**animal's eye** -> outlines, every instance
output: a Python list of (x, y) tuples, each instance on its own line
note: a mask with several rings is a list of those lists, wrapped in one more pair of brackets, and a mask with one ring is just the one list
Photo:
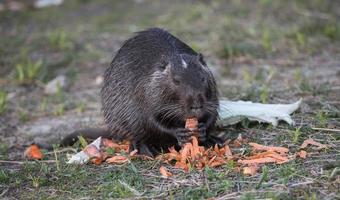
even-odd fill
[(160, 66), (159, 64), (159, 69), (163, 71), (164, 70), (166, 69), (166, 64), (161, 64)]

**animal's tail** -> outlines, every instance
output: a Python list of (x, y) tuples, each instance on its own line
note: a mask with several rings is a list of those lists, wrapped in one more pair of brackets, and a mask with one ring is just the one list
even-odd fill
[[(85, 129), (77, 130), (66, 136), (65, 136), (59, 144), (59, 146), (64, 147), (68, 146), (72, 146), (74, 143), (78, 141), (78, 136), (81, 136), (88, 139), (95, 139), (99, 137), (110, 138), (111, 134), (111, 132), (106, 128), (89, 128)], [(53, 144), (41, 143), (36, 144), (41, 148), (51, 150), (53, 149)]]

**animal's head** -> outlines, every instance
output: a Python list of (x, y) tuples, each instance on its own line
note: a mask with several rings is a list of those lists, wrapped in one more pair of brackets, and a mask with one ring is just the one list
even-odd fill
[(168, 59), (163, 58), (154, 71), (152, 76), (151, 85), (156, 86), (161, 93), (158, 97), (164, 107), (159, 109), (171, 118), (175, 115), (183, 120), (187, 118), (195, 117), (199, 119), (203, 118), (210, 114), (216, 115), (216, 111), (218, 106), (218, 100), (215, 80), (211, 72), (201, 54), (196, 55), (180, 54)]

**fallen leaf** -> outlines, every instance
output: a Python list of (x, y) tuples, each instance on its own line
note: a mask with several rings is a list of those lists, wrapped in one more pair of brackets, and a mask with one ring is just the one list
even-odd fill
[(275, 151), (279, 153), (284, 154), (289, 152), (289, 149), (284, 147), (267, 146), (265, 146), (260, 144), (254, 143), (249, 143), (250, 147), (251, 145), (255, 151), (256, 150), (261, 151), (261, 150), (268, 151)]
[(327, 148), (328, 146), (315, 141), (311, 138), (310, 138), (306, 140), (305, 140), (301, 146), (299, 147), (301, 148), (305, 148), (309, 145), (313, 145), (318, 147), (318, 149), (320, 149)]
[(297, 156), (301, 158), (306, 159), (307, 155), (307, 152), (303, 150), (302, 150), (298, 152), (297, 155)]
[(249, 165), (251, 166), (247, 166), (243, 168), (243, 174), (246, 175), (250, 175), (252, 176), (256, 174), (258, 169), (259, 169), (258, 165)]
[(110, 158), (109, 158), (105, 161), (108, 163), (120, 164), (123, 164), (127, 162), (128, 162), (128, 158), (124, 156), (120, 155), (115, 155), (117, 156), (114, 156)]
[(43, 155), (40, 150), (40, 149), (37, 145), (33, 144), (27, 148), (24, 153), (24, 156), (30, 159), (42, 159)]
[(172, 176), (172, 173), (169, 172), (166, 167), (162, 166), (161, 166), (159, 170), (160, 170), (160, 174), (161, 173), (163, 177), (167, 178)]

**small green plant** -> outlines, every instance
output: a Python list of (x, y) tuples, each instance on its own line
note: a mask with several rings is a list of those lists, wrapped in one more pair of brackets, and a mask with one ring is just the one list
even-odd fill
[(297, 169), (291, 164), (286, 164), (288, 165), (284, 165), (280, 166), (278, 173), (279, 178), (280, 176), (279, 182), (284, 183), (282, 184), (287, 184), (290, 179), (296, 175), (297, 171)]
[(323, 31), (326, 36), (331, 39), (335, 39), (339, 37), (340, 37), (340, 31), (339, 27), (336, 26), (336, 24), (329, 24), (325, 26)]
[(21, 109), (19, 112), (19, 118), (21, 122), (25, 122), (28, 121), (29, 117), (28, 112), (25, 110)]
[(54, 110), (54, 115), (59, 116), (63, 115), (65, 110), (65, 105), (64, 104), (61, 104), (57, 105), (57, 106)]
[(267, 103), (269, 98), (269, 90), (267, 86), (262, 86), (260, 92), (260, 98), (262, 103)]
[(263, 166), (262, 171), (262, 175), (260, 180), (256, 186), (256, 189), (259, 189), (264, 181), (268, 181), (269, 178), (268, 173), (269, 175), (269, 170), (267, 166)]
[(295, 37), (296, 37), (296, 41), (299, 47), (304, 47), (306, 43), (306, 38), (305, 34), (304, 34), (301, 32), (296, 32)]
[(20, 83), (30, 83), (37, 79), (40, 72), (41, 72), (43, 65), (42, 59), (35, 62), (33, 62), (30, 60), (27, 61), (22, 63), (17, 64), (16, 67), (16, 78), (19, 82)]
[(57, 82), (57, 89), (56, 94), (55, 94), (57, 99), (61, 102), (65, 101), (64, 100), (64, 92), (62, 87), (61, 87), (59, 82)]
[(0, 183), (4, 184), (8, 182), (10, 178), (9, 176), (4, 170), (0, 170)]
[(302, 133), (301, 131), (301, 127), (299, 127), (295, 129), (296, 130), (291, 132), (292, 137), (290, 138), (292, 138), (292, 142), (295, 144), (298, 142)]
[(318, 126), (322, 127), (326, 127), (328, 118), (326, 113), (323, 111), (318, 111), (316, 115), (317, 122)]
[(301, 68), (299, 68), (295, 70), (294, 74), (294, 78), (299, 84), (301, 81), (303, 76), (302, 73)]
[(262, 33), (262, 45), (264, 49), (268, 52), (271, 52), (272, 50), (272, 39), (270, 33), (268, 29), (265, 29)]
[(2, 114), (6, 109), (7, 97), (7, 93), (4, 91), (0, 91), (0, 114)]
[(86, 106), (85, 102), (80, 102), (78, 106), (77, 107), (77, 112), (80, 114), (84, 112)]
[(42, 100), (42, 101), (40, 105), (40, 111), (45, 112), (47, 107), (47, 99), (45, 96)]
[(55, 31), (51, 33), (50, 33), (48, 37), (49, 41), (50, 44), (52, 48), (56, 49), (61, 50), (71, 49), (73, 47), (73, 43), (71, 41), (67, 36), (65, 32), (66, 31)]

